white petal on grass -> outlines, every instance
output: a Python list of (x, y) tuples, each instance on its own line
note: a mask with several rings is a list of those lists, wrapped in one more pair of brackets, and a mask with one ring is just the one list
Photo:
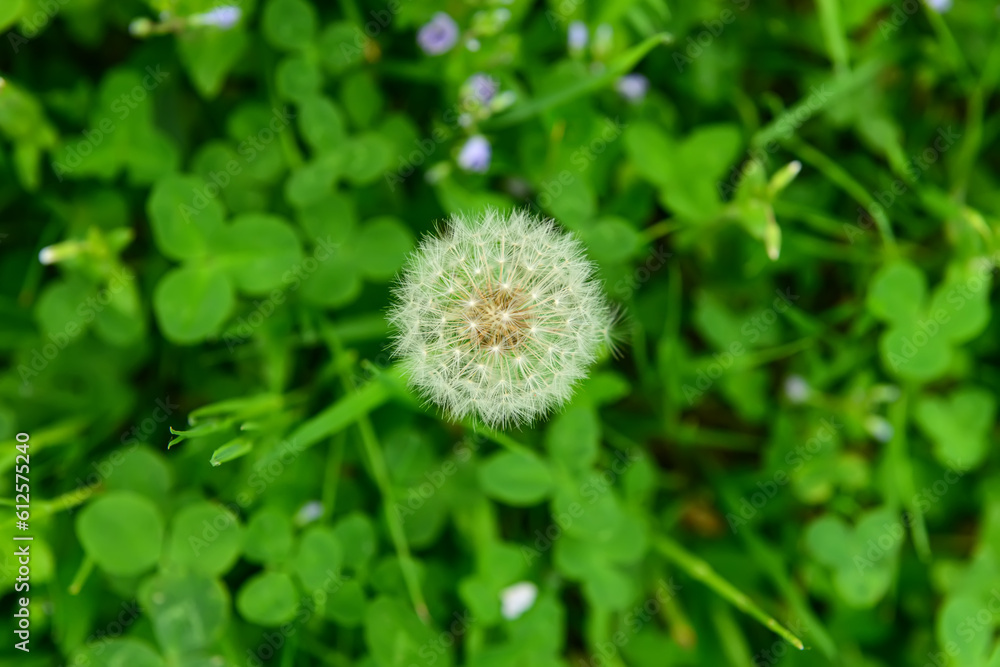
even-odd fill
[(785, 379), (784, 386), (784, 391), (789, 400), (794, 403), (801, 403), (807, 401), (812, 392), (811, 388), (806, 380), (798, 375), (790, 375)]
[(38, 256), (39, 262), (44, 265), (51, 265), (57, 261), (57, 254), (55, 249), (51, 246), (46, 246), (39, 251)]
[(525, 581), (513, 585), (501, 591), (501, 614), (508, 620), (514, 620), (518, 618), (532, 607), (538, 595), (538, 589), (534, 583)]

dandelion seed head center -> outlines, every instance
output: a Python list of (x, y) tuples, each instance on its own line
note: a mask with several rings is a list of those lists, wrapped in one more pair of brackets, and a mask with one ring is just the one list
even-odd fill
[(471, 300), (474, 304), (466, 307), (462, 317), (465, 321), (478, 323), (475, 327), (470, 327), (468, 340), (476, 349), (498, 353), (508, 352), (520, 346), (527, 337), (532, 326), (527, 296), (517, 288), (511, 289), (493, 289), (481, 294), (479, 298)]

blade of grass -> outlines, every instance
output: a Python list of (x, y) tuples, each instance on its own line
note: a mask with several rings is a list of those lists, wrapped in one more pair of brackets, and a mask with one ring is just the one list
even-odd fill
[(668, 298), (663, 336), (658, 344), (658, 353), (661, 377), (665, 378), (667, 389), (664, 393), (664, 425), (667, 433), (674, 432), (680, 423), (681, 406), (680, 402), (683, 390), (680, 374), (668, 372), (681, 361), (682, 348), (681, 344), (682, 294), (682, 276), (678, 263), (672, 263), (668, 269)]
[[(46, 518), (60, 512), (80, 505), (92, 497), (100, 487), (99, 483), (92, 486), (85, 486), (63, 494), (53, 499), (37, 501), (32, 504), (31, 516), (32, 520), (38, 520)], [(6, 528), (15, 523), (16, 518), (12, 511), (8, 517), (0, 520), (0, 529)], [(12, 500), (3, 499), (0, 504), (14, 504)]]
[(906, 426), (908, 415), (908, 407), (913, 391), (913, 387), (904, 387), (898, 400), (889, 407), (888, 416), (893, 429), (893, 436), (887, 445), (890, 470), (894, 471), (898, 490), (903, 504), (914, 519), (911, 523), (911, 531), (916, 552), (922, 562), (929, 563), (932, 558), (925, 518), (918, 502), (919, 498), (914, 481), (912, 462), (907, 451)]
[(713, 598), (709, 604), (709, 615), (712, 621), (724, 653), (728, 657), (728, 664), (744, 667), (755, 667), (754, 663), (751, 658), (753, 652), (742, 630), (733, 615), (732, 608), (725, 604), (717, 598)]
[[(86, 419), (68, 419), (48, 427), (34, 430), (30, 433), (30, 452), (34, 454), (45, 448), (60, 445), (67, 444), (67, 440), (81, 433), (90, 422)], [(0, 472), (4, 472), (14, 467), (16, 456), (21, 453), (14, 448), (18, 443), (14, 437), (0, 443)]]
[(836, 162), (817, 149), (801, 140), (796, 140), (788, 142), (788, 148), (802, 161), (817, 168), (832, 182), (861, 204), (873, 217), (886, 249), (889, 254), (894, 255), (897, 251), (896, 243), (889, 220), (882, 206), (877, 203), (867, 189), (862, 185), (845, 169)]
[(825, 45), (837, 73), (842, 74), (847, 73), (849, 66), (849, 53), (840, 15), (840, 3), (836, 0), (817, 0), (819, 21)]
[(391, 367), (384, 372), (386, 378), (377, 377), (355, 390), (345, 395), (332, 405), (304, 423), (288, 437), (300, 449), (308, 447), (326, 438), (339, 432), (384, 403), (392, 396), (393, 392), (388, 381), (401, 377), (401, 371), (396, 367)]
[[(399, 562), (405, 584), (416, 614), (423, 623), (427, 624), (430, 618), (428, 608), (420, 587), (417, 573), (405, 534), (396, 509), (397, 504), (388, 469), (381, 446), (368, 414), (378, 405), (372, 406), (356, 415), (354, 420), (357, 424), (372, 473), (382, 496), (385, 517)], [(330, 326), (322, 326), (323, 337), (337, 360), (344, 358), (344, 350), (340, 341)], [(349, 375), (351, 368), (342, 364), (339, 370), (341, 382), (347, 398), (359, 395), (362, 389), (352, 387)], [(380, 384), (386, 388), (385, 382), (373, 381), (364, 387)]]
[(702, 582), (735, 607), (761, 623), (800, 650), (804, 649), (803, 642), (775, 619), (762, 610), (754, 601), (718, 574), (708, 563), (687, 551), (677, 542), (665, 536), (659, 536), (655, 543), (658, 551), (692, 578)]
[[(813, 611), (808, 602), (786, 572), (786, 564), (780, 553), (759, 537), (750, 525), (741, 525), (737, 533), (745, 545), (752, 560), (771, 580), (779, 592), (788, 602), (797, 617), (803, 620), (808, 635), (812, 637), (819, 649), (832, 661), (837, 657), (837, 645)], [(721, 497), (729, 511), (735, 511), (739, 504), (739, 495), (726, 476), (715, 464), (709, 463), (705, 465), (714, 488), (718, 489)]]
[(824, 100), (820, 100), (821, 104), (817, 105), (812, 92), (756, 133), (751, 140), (751, 147), (763, 148), (774, 142), (783, 142), (791, 137), (793, 127), (798, 127), (818, 112), (823, 106), (855, 92), (856, 89), (868, 84), (880, 73), (884, 66), (880, 60), (871, 60), (857, 67), (849, 73), (842, 76), (833, 76), (828, 83), (824, 83), (817, 87), (821, 91), (827, 90)]

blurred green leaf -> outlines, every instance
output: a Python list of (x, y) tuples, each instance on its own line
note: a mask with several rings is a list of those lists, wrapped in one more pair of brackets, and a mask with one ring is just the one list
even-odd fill
[(116, 576), (134, 576), (151, 568), (159, 559), (163, 541), (164, 527), (162, 518), (156, 506), (147, 498), (130, 491), (115, 491), (99, 497), (82, 510), (76, 520), (76, 534), (87, 555), (103, 570)]

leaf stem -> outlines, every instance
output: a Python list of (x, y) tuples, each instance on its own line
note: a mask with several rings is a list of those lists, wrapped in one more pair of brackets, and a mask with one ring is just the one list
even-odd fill
[(68, 589), (70, 595), (77, 595), (85, 584), (91, 573), (95, 565), (94, 559), (88, 555), (85, 555), (83, 560)]

